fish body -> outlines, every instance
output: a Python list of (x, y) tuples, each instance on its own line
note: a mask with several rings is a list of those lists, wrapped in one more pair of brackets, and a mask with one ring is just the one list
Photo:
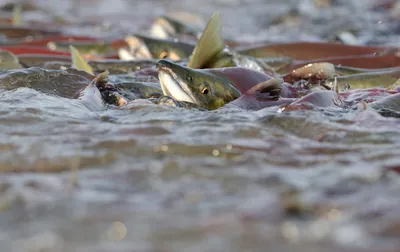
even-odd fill
[(339, 98), (336, 92), (327, 90), (318, 91), (309, 93), (299, 99), (294, 96), (290, 84), (284, 82), (283, 78), (272, 77), (266, 74), (246, 68), (237, 67), (214, 69), (193, 69), (165, 60), (160, 60), (157, 64), (157, 68), (159, 72), (159, 79), (164, 94), (173, 98), (179, 101), (189, 102), (209, 110), (214, 110), (225, 106), (232, 107), (238, 107), (249, 110), (258, 110), (266, 107), (287, 105), (291, 105), (291, 108), (304, 104), (311, 104), (320, 107), (327, 107), (339, 104), (338, 101)]
[(99, 73), (107, 70), (108, 71), (112, 74), (123, 74), (137, 71), (143, 69), (150, 68), (155, 66), (157, 62), (156, 60), (146, 59), (141, 59), (125, 61), (109, 59), (107, 60), (96, 60), (88, 61), (88, 64), (92, 67), (93, 71)]
[(132, 59), (160, 59), (167, 58), (171, 60), (175, 60), (187, 59), (192, 53), (195, 47), (195, 45), (191, 43), (182, 42), (177, 40), (165, 39), (160, 39), (146, 36), (142, 35), (133, 35), (135, 36), (130, 36), (125, 40), (129, 46), (129, 55), (131, 55)]
[(388, 54), (399, 49), (394, 48), (348, 45), (330, 43), (314, 42), (299, 42), (295, 43), (273, 44), (250, 46), (235, 49), (235, 51), (242, 54), (260, 58), (275, 57), (281, 57), (286, 56), (298, 60), (312, 60), (321, 58), (342, 57), (379, 54), (382, 55)]
[(174, 38), (178, 36), (185, 36), (183, 35), (191, 36), (195, 38), (201, 33), (201, 29), (199, 29), (191, 25), (181, 21), (175, 18), (170, 16), (165, 15), (156, 19), (151, 28), (151, 32), (152, 36), (162, 38)]
[(106, 55), (115, 52), (115, 50), (111, 45), (110, 43), (103, 41), (99, 42), (89, 41), (80, 41), (76, 42), (60, 41), (51, 41), (47, 43), (47, 46), (50, 50), (55, 51), (68, 52), (70, 48), (68, 46), (72, 45), (82, 53), (85, 54), (97, 54)]
[(338, 86), (339, 90), (356, 89), (360, 89), (380, 87), (387, 87), (391, 85), (397, 81), (400, 77), (400, 68), (395, 68), (397, 69), (385, 70), (378, 72), (369, 72), (350, 75), (345, 76), (341, 76), (327, 80), (326, 86), (332, 86), (336, 81)]

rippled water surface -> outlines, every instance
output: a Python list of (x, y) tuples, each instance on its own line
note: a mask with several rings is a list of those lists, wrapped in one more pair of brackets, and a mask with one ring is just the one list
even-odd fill
[[(0, 177), (0, 251), (267, 251), (396, 251), (400, 246), (400, 133), (400, 118), (384, 117), (371, 109), (364, 111), (331, 109), (322, 111), (300, 111), (278, 114), (276, 108), (251, 111), (230, 108), (213, 111), (192, 110), (153, 104), (144, 100), (138, 100), (123, 108), (110, 107), (102, 111), (93, 111), (70, 97), (75, 91), (63, 97), (43, 92), (20, 83), (19, 87), (0, 91)], [(207, 1), (203, 4), (181, 1), (106, 1), (60, 1), (53, 1), (47, 7), (59, 12), (65, 10), (80, 16), (96, 16), (113, 19), (109, 25), (132, 31), (148, 29), (152, 18), (168, 11), (197, 11), (206, 21), (213, 11), (220, 9), (225, 36), (244, 41), (270, 40), (274, 41), (325, 40), (345, 24), (360, 31), (360, 41), (364, 44), (395, 45), (399, 40), (399, 25), (384, 22), (385, 13), (367, 11), (368, 1), (338, 1), (338, 6), (329, 10), (312, 8), (312, 1)], [(300, 23), (269, 24), (287, 14), (290, 9), (298, 10)], [(86, 82), (73, 78), (74, 83)], [(47, 1), (36, 1), (44, 5)]]

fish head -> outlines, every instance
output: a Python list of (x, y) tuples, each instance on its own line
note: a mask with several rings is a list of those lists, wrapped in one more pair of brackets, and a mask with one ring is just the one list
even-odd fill
[(200, 69), (194, 69), (182, 66), (167, 60), (159, 60), (157, 64), (158, 75), (163, 93), (179, 101), (183, 101), (193, 103), (209, 110), (214, 110), (240, 97), (241, 95), (240, 91), (231, 84), (229, 80)]

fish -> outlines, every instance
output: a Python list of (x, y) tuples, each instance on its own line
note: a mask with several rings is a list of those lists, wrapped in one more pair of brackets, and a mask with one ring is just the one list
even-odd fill
[(118, 52), (121, 59), (127, 60), (138, 59), (161, 59), (166, 58), (177, 61), (177, 60), (186, 59), (191, 55), (195, 47), (195, 43), (180, 42), (182, 41), (167, 39), (160, 39), (154, 38), (147, 36), (136, 34), (137, 35), (127, 36), (126, 41), (129, 47), (129, 51), (121, 47)]
[(21, 54), (17, 56), (20, 63), (21, 64), (26, 68), (34, 66), (41, 67), (47, 65), (52, 62), (57, 62), (64, 66), (69, 67), (71, 66), (72, 62), (71, 57), (69, 56), (59, 56), (55, 55), (39, 54)]
[(362, 68), (350, 67), (346, 66), (336, 65), (335, 67), (335, 71), (338, 76), (344, 76), (349, 75), (366, 73), (375, 72), (390, 72), (398, 70), (400, 70), (400, 67), (379, 68), (370, 69), (366, 68)]
[(159, 98), (163, 95), (161, 87), (158, 83), (146, 82), (142, 82), (136, 81), (138, 82), (128, 82), (114, 83), (112, 86), (114, 89), (116, 91), (122, 96), (128, 100), (140, 99)]
[(333, 83), (337, 82), (338, 87), (340, 90), (359, 89), (371, 88), (380, 87), (387, 87), (395, 83), (398, 78), (400, 78), (400, 69), (398, 68), (393, 69), (383, 70), (379, 72), (368, 72), (356, 74), (335, 77), (335, 78), (328, 79), (324, 85), (328, 87), (332, 87)]
[(313, 63), (306, 65), (294, 70), (289, 73), (282, 76), (286, 82), (294, 84), (301, 82), (303, 85), (320, 86), (326, 89), (332, 89), (333, 83), (337, 83), (337, 89), (344, 90), (359, 88), (363, 88), (386, 87), (393, 84), (400, 76), (400, 67), (383, 69), (368, 69), (356, 68), (341, 66), (335, 66), (328, 62), (320, 62), (318, 63)]
[(398, 52), (398, 48), (372, 46), (366, 46), (346, 45), (333, 43), (315, 42), (293, 42), (295, 43), (271, 44), (264, 45), (266, 44), (241, 47), (236, 48), (235, 51), (241, 54), (247, 55), (260, 58), (287, 56), (297, 60), (313, 60), (322, 58), (339, 57), (345, 57), (367, 55), (382, 55), (391, 54)]
[(239, 67), (235, 67), (203, 69), (194, 69), (177, 64), (167, 60), (159, 60), (157, 64), (158, 76), (162, 90), (164, 95), (169, 96), (179, 101), (190, 102), (198, 105), (209, 110), (215, 110), (237, 99), (257, 84), (270, 80), (272, 77), (264, 73), (247, 68)]
[(106, 70), (110, 72), (110, 74), (121, 74), (133, 72), (143, 69), (147, 68), (151, 68), (156, 66), (157, 60), (149, 59), (141, 59), (125, 61), (121, 60), (114, 60), (110, 59), (108, 60), (94, 60), (88, 61), (88, 63), (92, 68), (94, 72), (101, 72), (106, 71)]
[(372, 54), (352, 56), (329, 57), (327, 58), (318, 58), (310, 60), (297, 60), (293, 59), (293, 61), (285, 66), (278, 70), (281, 73), (287, 72), (300, 67), (307, 64), (321, 62), (329, 62), (337, 66), (341, 66), (358, 68), (371, 69), (400, 67), (400, 58), (399, 54), (393, 53), (384, 55), (376, 54)]
[(231, 101), (238, 98), (241, 94), (240, 91), (233, 86), (228, 79), (216, 75), (208, 72), (200, 72), (200, 70), (193, 69), (186, 67), (184, 67), (166, 60), (160, 60), (157, 64), (158, 76), (161, 86), (164, 95), (172, 97), (177, 100), (197, 104), (210, 110), (216, 109)]
[(309, 64), (299, 68), (292, 71), (287, 75), (284, 76), (285, 81), (292, 82), (298, 80), (314, 80), (329, 79), (333, 78), (336, 72), (335, 70), (336, 70), (334, 65), (328, 62), (322, 62), (318, 63), (315, 63)]
[(82, 89), (82, 88), (87, 86), (94, 77), (85, 72), (70, 68), (62, 70), (48, 70), (36, 67), (29, 67), (31, 68), (15, 69), (8, 69), (0, 70), (0, 89), (13, 90), (22, 87), (30, 88), (50, 95), (54, 95), (66, 98), (74, 98)]
[(70, 45), (70, 49), (72, 61), (72, 67), (73, 67), (80, 70), (88, 72), (89, 74), (93, 74), (94, 75), (93, 69), (92, 68), (81, 55), (77, 49), (74, 46)]
[(344, 107), (344, 103), (340, 98), (337, 92), (328, 90), (319, 90), (308, 94), (296, 100), (289, 104), (286, 104), (280, 107), (277, 112), (279, 113), (286, 112), (296, 111), (297, 110), (312, 109), (315, 107), (321, 108), (325, 108), (335, 106), (340, 107)]
[(47, 36), (44, 38), (39, 38), (28, 41), (14, 41), (13, 45), (14, 44), (18, 45), (33, 46), (43, 46), (43, 47), (47, 46), (49, 42), (65, 42), (67, 41), (72, 43), (73, 42), (96, 42), (98, 39), (96, 37), (84, 36), (63, 35), (56, 35), (54, 36)]
[(102, 41), (80, 41), (76, 42), (66, 41), (49, 41), (46, 45), (49, 50), (53, 51), (68, 52), (69, 50), (69, 46), (72, 45), (82, 53), (86, 54), (105, 55), (109, 55), (116, 52), (117, 50), (112, 47), (110, 42)]
[(66, 52), (62, 52), (52, 51), (46, 48), (45, 48), (38, 46), (27, 46), (21, 45), (23, 46), (17, 45), (14, 45), (10, 46), (0, 46), (0, 49), (9, 51), (16, 55), (25, 54), (42, 54), (58, 56), (70, 56), (70, 53)]
[(29, 36), (32, 37), (40, 37), (54, 35), (59, 35), (61, 32), (57, 30), (51, 29), (45, 29), (30, 27), (26, 25), (12, 26), (14, 25), (0, 25), (0, 34), (4, 34), (7, 38), (12, 39), (23, 39)]
[(249, 110), (259, 110), (268, 107), (276, 107), (277, 110), (286, 111), (297, 109), (312, 108), (311, 104), (318, 107), (342, 106), (336, 91), (324, 90), (306, 93), (304, 97), (298, 98), (292, 94), (291, 85), (285, 82), (283, 78), (273, 77), (268, 75), (251, 69), (238, 67), (207, 69), (192, 69), (172, 62), (167, 60), (160, 60), (157, 64), (157, 68), (159, 72), (159, 80), (164, 95), (172, 98), (178, 101), (192, 103), (204, 109), (211, 110), (230, 108), (234, 107)]
[(223, 108), (235, 107), (248, 110), (259, 110), (266, 107), (271, 107), (287, 105), (292, 103), (296, 101), (296, 98), (287, 98), (281, 97), (282, 87), (285, 81), (281, 78), (273, 78), (271, 79), (260, 83), (256, 85), (247, 91), (237, 99), (225, 105)]
[(175, 38), (179, 36), (190, 36), (196, 38), (201, 34), (201, 29), (195, 26), (177, 19), (171, 16), (164, 15), (155, 19), (151, 28), (151, 36), (164, 39), (169, 38)]

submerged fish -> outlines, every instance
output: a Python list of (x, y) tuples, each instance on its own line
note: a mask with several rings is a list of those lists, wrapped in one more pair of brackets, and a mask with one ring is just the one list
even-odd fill
[(158, 83), (134, 82), (122, 82), (120, 83), (115, 83), (111, 84), (109, 83), (100, 90), (106, 102), (112, 104), (116, 105), (115, 102), (115, 98), (111, 98), (111, 102), (109, 97), (117, 95), (127, 100), (128, 102), (136, 99), (140, 99), (159, 98), (163, 95), (161, 87)]
[(382, 72), (382, 73), (386, 72), (399, 71), (400, 69), (400, 67), (396, 67), (375, 69), (370, 69), (362, 68), (350, 67), (346, 66), (336, 65), (335, 67), (335, 71), (337, 75), (342, 76), (348, 75), (359, 74), (375, 72)]
[(128, 51), (122, 48), (119, 51), (120, 58), (125, 60), (142, 59), (160, 59), (167, 58), (175, 61), (183, 59), (187, 59), (191, 54), (195, 47), (195, 45), (191, 43), (187, 43), (176, 40), (163, 39), (159, 39), (146, 36), (142, 35), (134, 35), (126, 38), (126, 42), (129, 47)]
[(12, 39), (21, 39), (29, 37), (40, 37), (52, 35), (59, 35), (61, 31), (46, 29), (36, 28), (25, 26), (0, 25), (0, 34), (4, 34), (7, 38)]
[(400, 69), (399, 68), (395, 69), (384, 70), (379, 72), (369, 72), (351, 75), (341, 76), (327, 80), (325, 86), (331, 87), (335, 81), (337, 83), (339, 90), (358, 89), (370, 88), (379, 87), (387, 87), (395, 83), (398, 78), (400, 78)]
[(186, 36), (184, 35), (191, 36), (197, 38), (200, 33), (201, 35), (201, 30), (200, 28), (181, 21), (176, 18), (169, 16), (165, 15), (156, 19), (153, 24), (151, 28), (151, 34), (152, 36), (164, 39), (169, 38), (175, 38), (179, 36)]
[(279, 78), (274, 78), (258, 84), (253, 87), (247, 91), (241, 96), (237, 99), (225, 105), (224, 107), (237, 107), (248, 110), (258, 110), (266, 107), (270, 107), (286, 105), (296, 101), (296, 98), (285, 98), (281, 97), (282, 93), (282, 87), (284, 83), (283, 79)]
[(141, 69), (154, 67), (155, 66), (157, 62), (156, 60), (146, 59), (128, 60), (130, 61), (114, 60), (111, 59), (107, 60), (97, 60), (88, 61), (88, 64), (92, 67), (93, 71), (98, 73), (101, 72), (108, 71), (112, 74), (120, 74), (133, 72), (137, 71)]
[(18, 56), (19, 62), (26, 68), (34, 66), (42, 66), (49, 62), (60, 62), (65, 63), (64, 65), (69, 67), (72, 63), (71, 57), (69, 56), (59, 56), (55, 55), (39, 54), (21, 54), (19, 55)]
[(336, 105), (340, 105), (338, 94), (334, 91), (325, 90), (309, 93), (305, 93), (304, 97), (297, 99), (292, 93), (291, 86), (281, 78), (272, 77), (266, 74), (246, 68), (235, 67), (227, 68), (205, 69), (193, 69), (165, 60), (160, 60), (157, 65), (159, 73), (159, 79), (164, 95), (169, 96), (177, 100), (192, 103), (209, 110), (214, 110), (225, 106), (225, 105), (238, 107), (249, 110), (256, 110), (273, 106), (292, 105), (285, 110), (287, 111), (304, 104), (310, 104), (320, 107), (327, 107)]
[(0, 70), (0, 88), (10, 90), (25, 87), (37, 90), (47, 94), (56, 95), (63, 97), (70, 98), (74, 97), (83, 87), (87, 86), (91, 79), (86, 72), (74, 69), (56, 70), (48, 70), (35, 67), (24, 69), (20, 69)]
[(321, 58), (338, 57), (343, 57), (365, 55), (374, 55), (378, 54), (383, 55), (392, 53), (399, 50), (394, 48), (348, 45), (330, 43), (314, 42), (298, 42), (296, 43), (273, 44), (253, 46), (249, 46), (241, 48), (237, 48), (235, 51), (241, 54), (262, 58), (271, 57), (280, 57), (285, 56), (293, 58), (297, 60), (312, 60)]
[(400, 66), (400, 59), (399, 54), (393, 53), (391, 54), (380, 55), (378, 54), (372, 54), (353, 56), (346, 56), (322, 58), (317, 58), (310, 60), (294, 60), (289, 64), (285, 66), (281, 69), (279, 71), (284, 73), (285, 71), (287, 72), (306, 64), (321, 62), (329, 62), (337, 66), (341, 66), (357, 68), (372, 69), (378, 69), (391, 68)]
[(116, 51), (111, 45), (111, 43), (103, 41), (100, 42), (88, 41), (71, 42), (67, 41), (51, 41), (47, 43), (47, 47), (51, 50), (53, 51), (57, 51), (68, 52), (70, 48), (69, 49), (70, 45), (74, 46), (77, 49), (82, 53), (85, 54), (98, 54), (105, 55), (109, 54), (117, 52)]
[(312, 109), (316, 106), (316, 107), (321, 108), (325, 108), (329, 107), (336, 106), (342, 107), (344, 105), (337, 92), (326, 90), (319, 90), (308, 94), (293, 102), (280, 107), (278, 112), (288, 112), (297, 110)]

